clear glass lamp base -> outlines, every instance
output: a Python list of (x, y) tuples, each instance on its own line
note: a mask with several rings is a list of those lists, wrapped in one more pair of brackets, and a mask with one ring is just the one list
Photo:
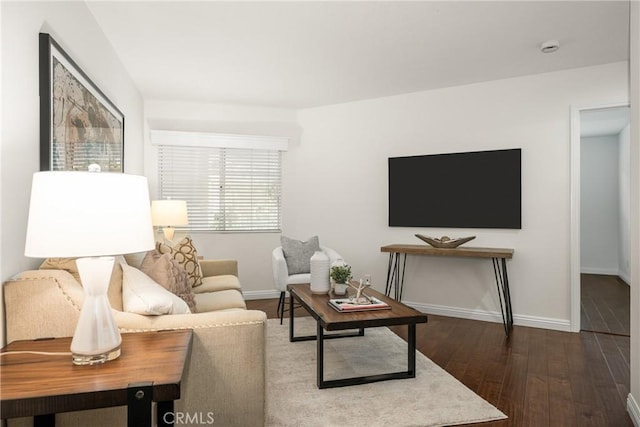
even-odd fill
[(93, 355), (87, 355), (72, 353), (72, 360), (73, 364), (78, 365), (93, 365), (105, 363), (105, 362), (117, 359), (121, 353), (120, 345), (118, 347), (110, 351), (101, 354)]

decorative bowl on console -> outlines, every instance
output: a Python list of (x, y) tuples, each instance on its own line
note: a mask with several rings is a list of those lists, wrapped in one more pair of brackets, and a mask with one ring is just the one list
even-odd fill
[(419, 234), (415, 234), (415, 236), (432, 246), (436, 248), (455, 248), (471, 240), (475, 239), (476, 236), (472, 236), (459, 238), (451, 238), (447, 236), (444, 236), (440, 238), (435, 238)]

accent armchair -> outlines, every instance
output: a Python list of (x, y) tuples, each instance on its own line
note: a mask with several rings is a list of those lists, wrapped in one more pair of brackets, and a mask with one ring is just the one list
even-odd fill
[[(273, 276), (275, 287), (280, 293), (277, 310), (280, 320), (281, 325), (283, 321), (285, 302), (285, 297), (288, 284), (295, 284), (310, 283), (310, 273), (294, 274), (290, 275), (288, 269), (286, 261), (282, 247), (280, 246), (273, 250), (272, 255), (272, 264)], [(334, 250), (320, 245), (320, 249), (328, 256), (331, 265), (334, 261), (342, 260), (342, 256)]]

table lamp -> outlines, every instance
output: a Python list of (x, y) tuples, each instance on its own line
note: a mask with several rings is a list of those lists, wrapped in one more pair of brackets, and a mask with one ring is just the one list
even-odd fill
[(163, 232), (165, 239), (172, 241), (174, 236), (175, 230), (174, 226), (184, 226), (188, 224), (187, 202), (180, 200), (154, 200), (151, 204), (152, 221), (154, 226), (163, 227)]
[(93, 365), (115, 359), (120, 355), (121, 337), (114, 319), (107, 296), (107, 292), (114, 263), (114, 255), (146, 251), (154, 247), (153, 228), (151, 222), (148, 186), (146, 177), (117, 173), (63, 171), (34, 173), (33, 178), (25, 248), (25, 256), (38, 258), (59, 257), (80, 257), (76, 261), (85, 296), (71, 345), (72, 360), (75, 365)]

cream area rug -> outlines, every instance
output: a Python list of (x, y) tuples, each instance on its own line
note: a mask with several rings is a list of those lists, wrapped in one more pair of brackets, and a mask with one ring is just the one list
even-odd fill
[[(316, 341), (307, 341), (291, 343), (288, 338), (289, 327), (287, 318), (282, 326), (277, 319), (269, 319), (267, 325), (267, 426), (326, 427), (390, 426), (403, 427), (446, 426), (503, 419), (508, 417), (477, 395), (421, 353), (416, 352), (416, 378), (386, 381), (362, 385), (319, 390), (316, 385)], [(387, 328), (366, 328), (364, 337), (332, 339), (324, 342), (325, 380), (407, 370), (407, 343)], [(315, 334), (315, 321), (309, 317), (295, 318), (296, 336)]]

